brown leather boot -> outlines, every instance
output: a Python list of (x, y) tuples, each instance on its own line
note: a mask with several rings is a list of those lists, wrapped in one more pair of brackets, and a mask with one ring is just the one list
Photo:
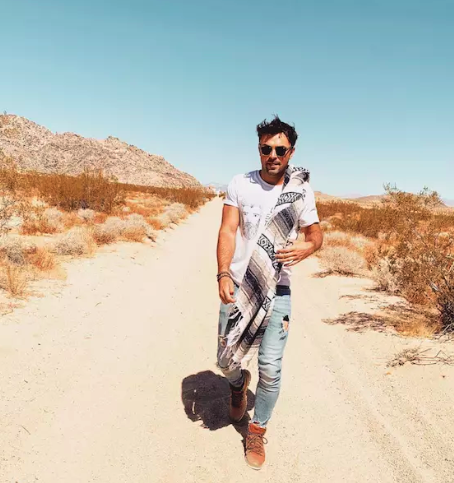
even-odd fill
[(247, 369), (242, 371), (244, 380), (243, 387), (238, 390), (230, 385), (231, 391), (230, 403), (229, 414), (230, 419), (234, 422), (239, 422), (244, 416), (247, 409), (247, 392), (251, 379), (251, 374)]
[(262, 428), (254, 423), (249, 423), (248, 432), (246, 439), (246, 451), (245, 456), (247, 464), (252, 468), (256, 470), (260, 470), (263, 465), (265, 461), (265, 453), (264, 444), (268, 443), (264, 436), (266, 432), (266, 428)]

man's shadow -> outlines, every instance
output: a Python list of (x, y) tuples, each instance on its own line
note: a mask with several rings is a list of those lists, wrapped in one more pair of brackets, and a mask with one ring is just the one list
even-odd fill
[[(238, 433), (242, 435), (244, 444), (247, 432), (250, 417), (247, 412), (243, 418), (239, 423), (232, 423), (228, 416), (230, 395), (230, 387), (227, 379), (208, 370), (186, 377), (182, 382), (182, 400), (185, 412), (189, 419), (194, 422), (200, 421), (202, 426), (212, 431), (222, 428), (232, 424)], [(247, 394), (248, 400), (247, 411), (254, 407), (255, 400), (255, 396), (249, 389)]]

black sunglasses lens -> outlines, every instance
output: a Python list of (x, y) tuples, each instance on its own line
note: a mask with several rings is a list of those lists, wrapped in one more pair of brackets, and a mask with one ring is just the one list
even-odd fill
[(266, 145), (262, 145), (260, 149), (261, 149), (261, 153), (264, 155), (269, 155), (271, 153), (272, 149), (270, 146)]
[(283, 146), (279, 146), (275, 148), (275, 149), (277, 156), (284, 156), (286, 154), (287, 150), (287, 148)]

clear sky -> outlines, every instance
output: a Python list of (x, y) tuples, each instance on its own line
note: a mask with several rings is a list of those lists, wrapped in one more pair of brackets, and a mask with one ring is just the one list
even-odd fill
[(109, 0), (0, 0), (2, 50), (0, 56), (0, 109), (26, 117), (57, 132), (72, 131), (89, 137), (104, 138), (111, 134), (148, 151), (162, 155), (179, 169), (189, 172), (203, 182), (228, 182), (232, 175), (259, 167), (255, 124), (277, 113), (286, 122), (295, 123), (299, 136), (294, 163), (311, 169), (313, 189), (336, 195), (381, 193), (384, 182), (393, 182), (404, 190), (415, 191), (427, 186), (454, 200), (454, 0), (190, 0)]

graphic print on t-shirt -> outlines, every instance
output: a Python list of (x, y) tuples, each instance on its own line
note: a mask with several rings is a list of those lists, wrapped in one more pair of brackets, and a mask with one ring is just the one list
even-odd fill
[(273, 214), (274, 209), (274, 205), (273, 204), (273, 209), (272, 207), (266, 216), (265, 221), (265, 225), (267, 226), (270, 221)]
[(257, 205), (246, 205), (248, 204), (242, 206), (242, 227), (243, 235), (246, 239), (250, 240), (254, 238), (258, 231), (259, 226), (261, 218), (261, 207)]

